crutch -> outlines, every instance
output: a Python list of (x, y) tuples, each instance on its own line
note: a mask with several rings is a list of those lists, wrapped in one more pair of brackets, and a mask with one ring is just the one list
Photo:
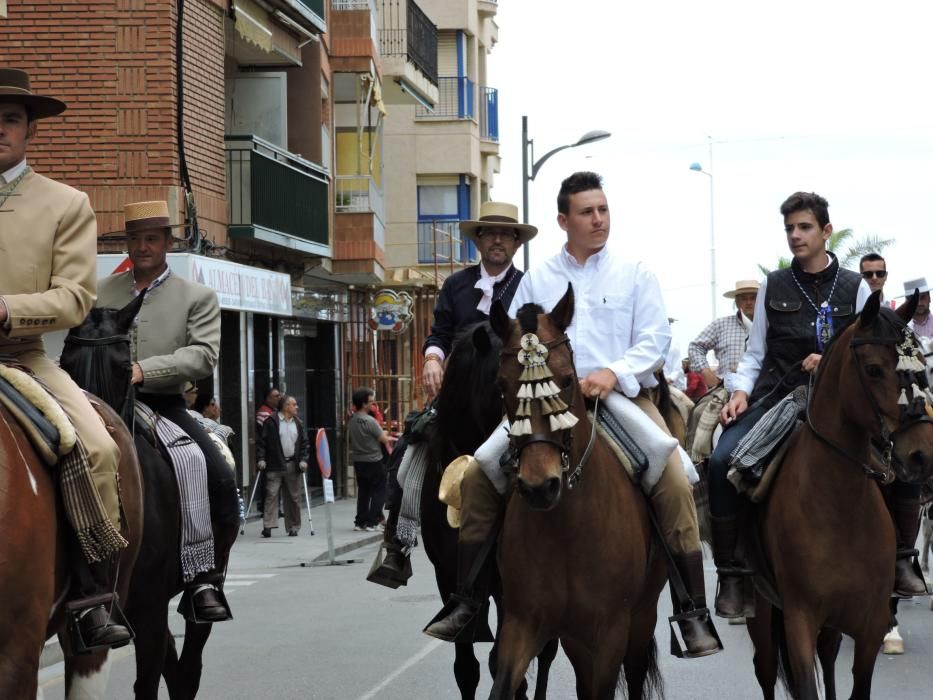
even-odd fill
[(303, 484), (306, 503), (308, 511), (308, 519), (310, 535), (314, 535), (313, 521), (312, 520), (310, 500), (307, 483), (307, 472), (300, 472), (301, 474)]
[[(249, 502), (247, 503), (246, 512), (244, 518), (248, 520), (251, 507), (257, 491), (260, 479), (260, 475), (258, 473), (250, 498)], [(242, 525), (240, 534), (244, 534), (244, 528)]]

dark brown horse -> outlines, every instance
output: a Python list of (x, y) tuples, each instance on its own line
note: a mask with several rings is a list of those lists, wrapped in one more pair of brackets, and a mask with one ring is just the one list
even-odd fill
[[(489, 436), (500, 422), (504, 412), (501, 393), (496, 387), (501, 341), (485, 322), (468, 329), (457, 338), (447, 363), (443, 383), (436, 402), (437, 422), (429, 447), (433, 467), (427, 470), (422, 490), (421, 513), (421, 531), (426, 553), (434, 566), (436, 580), (441, 597), (446, 602), (456, 590), (458, 530), (449, 526), (446, 515), (447, 506), (438, 499), (438, 490), (443, 468), (458, 456), (473, 453)], [(480, 675), (480, 668), (471, 643), (455, 643), (454, 674), (463, 699), (474, 698)], [(537, 681), (535, 687), (535, 699), (545, 699), (549, 667), (557, 653), (557, 643), (555, 639), (538, 657)], [(494, 577), (493, 594), (499, 613), (497, 629), (501, 628), (502, 618), (498, 577)], [(489, 656), (490, 671), (495, 677), (498, 644), (494, 644)], [(526, 698), (526, 685), (523, 681), (516, 686), (515, 698)], [(485, 607), (480, 615), (489, 615)]]
[[(818, 698), (814, 657), (818, 654), (823, 670), (827, 698), (835, 698), (834, 663), (842, 633), (854, 639), (853, 699), (869, 698), (875, 660), (887, 628), (895, 559), (895, 533), (877, 480), (893, 476), (913, 484), (927, 480), (933, 472), (933, 423), (923, 419), (922, 401), (903, 408), (897, 401), (906, 378), (906, 396), (913, 400), (910, 372), (898, 371), (899, 352), (909, 346), (912, 335), (904, 329), (916, 305), (916, 299), (895, 312), (880, 306), (879, 293), (874, 293), (855, 322), (836, 336), (824, 355), (810, 397), (808, 425), (793, 438), (768, 501), (758, 515), (766, 561), (756, 564), (759, 571), (771, 569), (782, 609), (775, 608), (764, 596), (757, 596), (756, 617), (747, 621), (755, 647), (755, 670), (765, 698), (772, 698), (779, 669), (792, 698)], [(872, 458), (872, 442), (888, 454), (890, 464), (882, 464)]]
[(613, 699), (623, 671), (630, 698), (642, 698), (661, 688), (654, 637), (658, 599), (666, 579), (665, 567), (653, 539), (645, 498), (601, 439), (595, 441), (583, 470), (574, 475), (592, 438), (566, 332), (574, 314), (573, 290), (569, 290), (549, 315), (528, 304), (518, 313), (522, 323), (509, 320), (500, 306), (493, 309), (492, 325), (505, 342), (499, 377), (511, 421), (515, 422), (522, 365), (517, 357), (523, 335), (533, 332), (548, 349), (547, 363), (561, 397), (577, 420), (568, 437), (566, 430), (551, 431), (548, 418), (535, 409), (530, 422), (535, 439), (527, 442), (519, 454), (517, 487), (509, 502), (499, 551), (505, 619), (499, 641), (499, 668), (490, 698), (510, 698), (529, 663), (547, 641), (558, 637), (575, 670), (578, 698)]
[[(131, 581), (125, 612), (135, 630), (137, 680), (134, 686), (136, 699), (156, 700), (161, 676), (165, 676), (171, 700), (192, 700), (198, 692), (202, 668), (202, 652), (213, 625), (186, 622), (182, 653), (180, 658), (168, 626), (169, 601), (183, 589), (179, 555), (180, 517), (179, 491), (173, 470), (164, 455), (137, 430), (134, 440), (145, 487), (145, 530), (138, 559)], [(143, 297), (139, 296), (122, 310), (95, 308), (80, 326), (69, 334), (60, 364), (81, 386), (93, 391), (122, 414), (129, 425), (133, 420), (134, 395), (131, 380), (131, 354), (128, 334)], [(238, 530), (221, 527), (214, 522), (215, 556), (222, 572)]]
[[(108, 655), (107, 651), (78, 656), (71, 654), (63, 604), (69, 596), (69, 579), (65, 549), (67, 523), (53, 476), (38, 456), (15, 418), (4, 408), (0, 407), (0, 532), (5, 533), (0, 547), (0, 595), (5, 613), (0, 618), (0, 698), (36, 698), (40, 655), (46, 639), (58, 633), (65, 656), (66, 690), (68, 697), (103, 698), (106, 684)], [(129, 577), (136, 559), (142, 534), (142, 499), (140, 473), (129, 433), (114, 412), (104, 405), (99, 409), (123, 454), (119, 465), (121, 500), (124, 517), (122, 532), (130, 544), (121, 554), (117, 592), (123, 602), (127, 598)]]

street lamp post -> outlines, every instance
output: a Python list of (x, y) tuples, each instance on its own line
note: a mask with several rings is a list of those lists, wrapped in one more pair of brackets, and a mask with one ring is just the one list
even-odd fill
[[(528, 138), (528, 116), (522, 116), (522, 145), (523, 223), (529, 224), (529, 182), (533, 181), (541, 167), (548, 159), (559, 151), (584, 145), (608, 138), (611, 134), (605, 131), (599, 130), (590, 131), (581, 136), (577, 142), (560, 146), (548, 152), (539, 159), (534, 162), (533, 141)], [(530, 258), (529, 243), (524, 244), (523, 261), (525, 270), (529, 270)], [(533, 163), (529, 174), (529, 162)]]
[(717, 300), (716, 291), (716, 269), (715, 246), (714, 203), (714, 180), (712, 172), (712, 142), (710, 139), (709, 148), (709, 170), (704, 170), (700, 163), (695, 162), (690, 165), (690, 170), (701, 173), (709, 177), (710, 207), (710, 254), (711, 276), (711, 311), (713, 320), (717, 317), (716, 306)]

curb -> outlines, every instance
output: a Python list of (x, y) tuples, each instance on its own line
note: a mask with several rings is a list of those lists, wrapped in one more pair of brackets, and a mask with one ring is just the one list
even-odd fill
[[(350, 552), (368, 545), (382, 541), (384, 537), (383, 533), (374, 533), (358, 540), (334, 547), (334, 556), (338, 556)], [(311, 559), (312, 563), (328, 561), (330, 557), (330, 551), (325, 551)]]

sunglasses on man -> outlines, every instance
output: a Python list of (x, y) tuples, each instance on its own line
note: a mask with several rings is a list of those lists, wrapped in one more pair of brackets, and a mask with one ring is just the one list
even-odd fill
[(867, 270), (860, 273), (862, 277), (867, 280), (873, 277), (880, 279), (886, 278), (887, 274), (886, 270)]

